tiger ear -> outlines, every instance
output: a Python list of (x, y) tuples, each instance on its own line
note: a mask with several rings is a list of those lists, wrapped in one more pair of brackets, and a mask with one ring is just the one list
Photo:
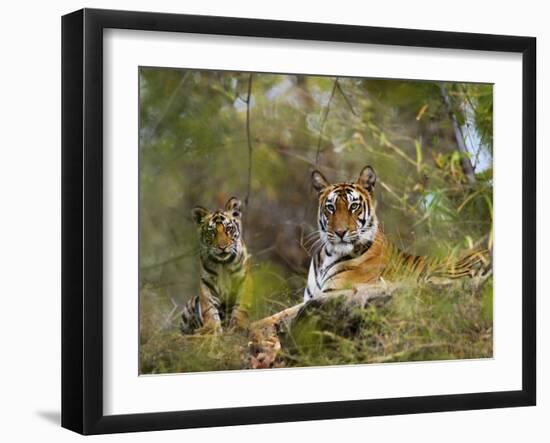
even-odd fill
[(357, 183), (364, 187), (369, 193), (373, 192), (376, 182), (377, 177), (374, 169), (370, 166), (365, 166), (361, 172), (357, 180)]
[(331, 185), (330, 184), (323, 175), (322, 173), (317, 170), (314, 170), (311, 176), (313, 188), (319, 192), (320, 192), (327, 187)]
[(191, 214), (193, 219), (195, 223), (200, 225), (204, 220), (205, 217), (209, 214), (208, 210), (201, 206), (196, 206), (191, 210)]
[(231, 211), (233, 217), (239, 217), (241, 216), (241, 212), (242, 202), (238, 199), (235, 197), (231, 197), (227, 202), (225, 206), (225, 210), (227, 211)]

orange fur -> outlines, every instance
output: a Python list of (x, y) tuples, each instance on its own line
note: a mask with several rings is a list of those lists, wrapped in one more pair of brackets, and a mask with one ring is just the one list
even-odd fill
[(440, 260), (427, 257), (411, 255), (402, 251), (390, 242), (378, 225), (373, 195), (376, 178), (373, 168), (366, 166), (355, 183), (330, 184), (319, 171), (312, 173), (313, 185), (319, 192), (318, 224), (321, 235), (321, 248), (313, 255), (304, 296), (306, 301), (326, 292), (342, 289), (348, 289), (357, 285), (377, 282), (381, 279), (388, 280), (400, 278), (409, 278), (431, 280), (438, 278), (451, 278), (471, 277), (487, 272), (490, 262), (487, 251), (475, 251), (457, 260), (449, 259)]

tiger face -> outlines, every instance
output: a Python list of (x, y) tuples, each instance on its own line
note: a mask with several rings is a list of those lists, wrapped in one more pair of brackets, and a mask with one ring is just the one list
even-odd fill
[(313, 186), (319, 193), (318, 222), (321, 240), (331, 250), (343, 255), (357, 251), (363, 247), (373, 243), (378, 227), (378, 222), (376, 217), (374, 205), (373, 192), (376, 181), (376, 174), (370, 166), (366, 166), (361, 172), (355, 183), (346, 183), (330, 184), (319, 171), (312, 172), (312, 180)]
[(195, 222), (198, 226), (201, 246), (201, 250), (211, 259), (219, 263), (230, 262), (239, 254), (242, 248), (241, 231), (242, 233), (241, 210), (241, 202), (237, 198), (233, 197), (228, 200), (225, 206), (224, 210), (218, 210), (211, 212), (200, 206), (198, 206), (192, 209), (192, 216)]

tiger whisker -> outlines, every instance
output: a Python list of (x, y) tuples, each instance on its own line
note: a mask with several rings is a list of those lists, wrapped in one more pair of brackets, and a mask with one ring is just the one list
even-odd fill
[(302, 244), (302, 245), (304, 248), (309, 249), (316, 243), (322, 240), (320, 236), (303, 243)]
[(317, 248), (313, 251), (312, 252), (312, 256), (316, 254), (320, 251), (321, 251), (324, 246), (325, 246), (326, 242), (322, 241), (317, 245)]
[(308, 252), (311, 253), (319, 244), (323, 243), (321, 239), (317, 239), (317, 240), (310, 245), (309, 244)]
[(319, 238), (320, 234), (319, 232), (315, 232), (317, 233), (312, 233), (312, 234), (305, 237), (301, 239), (301, 242), (304, 243), (304, 244), (316, 239)]
[(321, 237), (319, 236), (321, 235), (316, 235), (304, 240), (302, 243), (306, 244), (316, 240)]
[(302, 236), (303, 237), (305, 238), (313, 236), (318, 234), (322, 231), (320, 230), (315, 230), (311, 232), (309, 232), (309, 233)]
[(310, 256), (312, 256), (319, 252), (325, 245), (325, 241), (321, 240), (323, 239), (319, 239), (311, 245), (308, 251), (307, 251)]

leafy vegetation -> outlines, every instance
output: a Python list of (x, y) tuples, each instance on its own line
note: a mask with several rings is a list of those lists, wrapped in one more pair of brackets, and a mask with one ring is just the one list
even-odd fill
[(492, 285), (487, 285), (478, 293), (456, 286), (442, 292), (437, 292), (430, 288), (411, 285), (411, 289), (400, 293), (389, 303), (369, 305), (366, 309), (345, 309), (338, 298), (324, 307), (303, 316), (293, 329), (285, 335), (282, 357), (285, 366), (314, 366), (348, 364), (476, 358), (490, 356), (492, 352)]
[[(316, 229), (316, 197), (310, 186), (310, 172), (317, 167), (332, 181), (353, 180), (365, 164), (374, 166), (379, 179), (375, 193), (379, 218), (387, 236), (407, 253), (444, 257), (467, 249), (492, 246), (492, 85), (243, 73), (151, 68), (140, 68), (140, 352), (142, 373), (162, 373), (245, 368), (246, 336), (182, 337), (178, 326), (180, 306), (198, 291), (197, 233), (189, 214), (192, 207), (199, 204), (214, 210), (234, 194), (247, 203), (244, 208), (245, 240), (253, 260), (254, 302), (252, 319), (263, 318), (301, 301), (309, 262), (307, 237)], [(318, 312), (285, 338), (279, 365), (294, 366), (485, 357), (492, 356), (492, 289), (490, 280), (480, 291), (452, 289), (437, 292), (430, 288), (412, 288), (384, 306), (372, 306), (336, 320)], [(467, 151), (460, 151), (452, 121), (456, 121)], [(472, 166), (474, 181), (466, 177), (464, 160)]]

